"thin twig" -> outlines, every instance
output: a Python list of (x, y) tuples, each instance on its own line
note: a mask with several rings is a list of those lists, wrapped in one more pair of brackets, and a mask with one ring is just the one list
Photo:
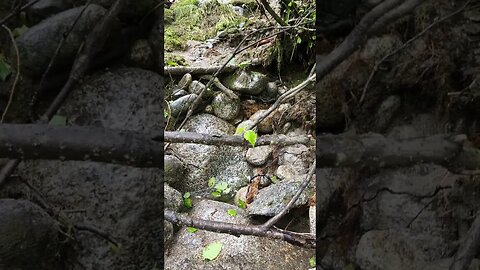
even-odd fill
[(359, 105), (362, 105), (369, 85), (380, 65), (390, 57), (396, 54), (405, 48), (420, 37), (424, 35), (425, 33), (438, 24), (456, 15), (462, 11), (470, 4), (471, 0), (468, 0), (461, 8), (445, 16), (440, 19), (436, 20), (424, 29), (419, 33), (410, 39), (401, 46), (383, 57), (376, 63), (371, 72), (369, 77), (363, 89), (362, 94), (359, 101)]
[(74, 21), (63, 35), (59, 42), (53, 55), (49, 62), (49, 63), (41, 78), (37, 88), (36, 89), (34, 93), (30, 102), (30, 106), (32, 111), (32, 115), (33, 117), (34, 108), (36, 104), (38, 98), (41, 93), (41, 90), (43, 85), (46, 78), (53, 66), (58, 55), (66, 40), (71, 33), (82, 16), (90, 4), (91, 4), (92, 0), (89, 0), (85, 5), (79, 14)]
[(11, 30), (7, 26), (3, 25), (2, 26), (8, 33), (14, 47), (16, 55), (16, 63), (17, 67), (16, 74), (10, 93), (9, 97), (8, 102), (2, 115), (0, 121), (0, 123), (3, 123), (4, 121), (10, 106), (11, 106), (15, 92), (17, 83), (18, 83), (20, 76), (20, 54), (13, 34)]
[(287, 101), (297, 94), (302, 90), (312, 83), (316, 81), (316, 75), (313, 71), (315, 70), (315, 64), (307, 79), (295, 87), (289, 90), (279, 97), (275, 103), (271, 106), (270, 105), (269, 109), (264, 112), (249, 125), (246, 129), (251, 129), (257, 125), (272, 113), (283, 103)]
[(288, 24), (284, 21), (282, 19), (272, 8), (266, 0), (260, 0), (260, 1), (262, 5), (267, 11), (274, 19), (276, 22), (282, 26), (287, 26)]
[(111, 243), (117, 247), (120, 247), (119, 243), (112, 238), (109, 234), (95, 227), (85, 224), (74, 224), (75, 229), (76, 229), (80, 231), (87, 231), (92, 233), (102, 238)]

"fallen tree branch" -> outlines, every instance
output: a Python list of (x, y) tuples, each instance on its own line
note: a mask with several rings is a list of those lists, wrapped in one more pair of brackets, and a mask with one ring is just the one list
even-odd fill
[(456, 253), (453, 260), (449, 270), (467, 270), (470, 265), (472, 260), (480, 249), (480, 211), (477, 211), (476, 216), (468, 232)]
[(214, 85), (219, 89), (232, 100), (236, 100), (240, 98), (233, 92), (233, 91), (222, 84), (219, 79), (209, 75), (205, 75), (201, 77), (210, 80), (214, 79), (213, 80)]
[[(0, 128), (0, 158), (47, 159), (84, 160), (86, 155), (93, 161), (116, 163), (142, 167), (160, 167), (163, 163), (163, 152), (160, 142), (183, 143), (194, 143), (210, 145), (227, 145), (252, 147), (241, 136), (213, 135), (188, 132), (162, 132), (146, 134), (131, 131), (107, 129), (96, 127), (53, 126), (38, 124), (2, 124)], [(352, 167), (356, 166), (385, 167), (404, 166), (420, 162), (428, 162), (445, 165), (453, 165), (464, 170), (480, 170), (480, 150), (473, 148), (463, 147), (463, 142), (467, 139), (465, 135), (452, 136), (443, 134), (434, 136), (400, 140), (387, 138), (378, 134), (370, 133), (356, 136), (336, 135), (325, 135), (317, 136), (316, 141), (317, 148), (316, 155), (318, 167)], [(263, 145), (290, 145), (297, 144), (314, 145), (315, 141), (309, 136), (264, 135), (257, 139), (256, 146)]]
[(372, 25), (385, 14), (393, 9), (403, 2), (402, 0), (387, 0), (374, 7), (371, 11), (366, 14), (352, 31), (339, 46), (317, 63), (317, 80), (319, 81), (350, 55), (359, 48), (359, 47), (367, 38), (367, 34), (370, 30)]
[[(179, 66), (173, 67), (169, 66), (165, 66), (164, 69), (164, 75), (179, 76), (183, 75), (187, 73), (194, 75), (212, 74), (216, 72), (218, 70), (220, 70), (221, 66), (196, 67), (186, 66)], [(230, 64), (231, 65), (227, 65), (217, 74), (224, 73), (229, 73), (237, 70), (238, 69), (238, 65)]]
[(186, 226), (209, 231), (221, 233), (226, 233), (234, 235), (251, 235), (255, 236), (266, 237), (283, 240), (294, 245), (311, 248), (316, 248), (316, 242), (315, 238), (307, 235), (300, 235), (274, 229), (265, 230), (261, 225), (245, 225), (199, 219), (189, 217), (185, 214), (180, 214), (168, 209), (165, 209), (164, 214), (166, 220), (180, 226)]
[(382, 29), (386, 25), (396, 20), (415, 9), (415, 8), (423, 2), (427, 1), (425, 0), (406, 0), (406, 1), (397, 7), (391, 10), (378, 19), (370, 28), (369, 31), (369, 35), (374, 34)]
[(377, 168), (384, 167), (405, 166), (421, 162), (430, 162), (438, 164), (447, 164), (453, 161), (463, 151), (463, 143), (466, 139), (465, 135), (450, 136), (441, 134), (428, 137), (400, 140), (387, 138), (379, 134), (370, 133), (357, 136), (333, 135), (318, 136), (317, 141), (316, 157), (319, 167), (342, 167), (365, 166)]
[[(194, 143), (208, 145), (222, 145), (239, 146), (252, 147), (252, 145), (241, 136), (218, 135), (214, 135), (190, 132), (174, 132), (164, 131), (164, 141), (171, 143)], [(299, 144), (311, 145), (315, 145), (315, 139), (310, 136), (296, 136), (292, 137), (281, 134), (279, 135), (264, 135), (258, 138), (254, 146), (271, 145), (278, 145), (283, 146)], [(158, 141), (163, 139), (160, 134), (151, 138)]]
[[(97, 127), (67, 126), (57, 126), (37, 124), (1, 124), (0, 129), (0, 158), (43, 159), (66, 160), (87, 160), (112, 163), (142, 167), (163, 167), (163, 151), (161, 145), (163, 141), (175, 143), (195, 143), (211, 145), (227, 145), (253, 147), (241, 136), (214, 136), (206, 134), (187, 132), (166, 132), (155, 135), (139, 133), (125, 130), (116, 130)], [(256, 146), (265, 145), (287, 145), (302, 144), (313, 145), (315, 142), (313, 138), (308, 136), (301, 136), (291, 137), (284, 135), (275, 136), (271, 135), (265, 135), (257, 139)]]
[[(275, 102), (275, 103), (271, 106), (252, 122), (246, 129), (251, 129), (257, 125), (272, 113), (283, 103), (287, 101), (293, 97), (312, 83), (316, 82), (316, 74), (312, 72), (311, 72), (308, 78), (304, 81), (295, 87), (289, 90), (280, 96)], [(313, 72), (315, 69), (315, 64), (312, 70)]]
[(13, 124), (0, 125), (0, 157), (5, 157), (23, 159), (77, 160), (104, 162), (142, 167), (163, 167), (163, 149), (161, 143), (153, 141), (147, 135), (130, 131), (124, 131), (114, 130), (97, 127), (61, 127), (57, 126), (28, 124), (25, 125)]

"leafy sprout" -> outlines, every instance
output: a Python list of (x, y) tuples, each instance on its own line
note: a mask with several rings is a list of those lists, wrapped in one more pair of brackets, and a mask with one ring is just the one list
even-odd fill
[(244, 133), (243, 134), (243, 136), (245, 140), (249, 142), (252, 146), (253, 148), (255, 145), (257, 140), (257, 136), (258, 137), (256, 132), (252, 130), (245, 130), (245, 128), (243, 127), (238, 127), (235, 133), (236, 135)]
[(185, 207), (190, 208), (192, 208), (192, 204), (191, 195), (189, 192), (186, 192), (183, 196), (183, 200)]
[(227, 212), (230, 216), (235, 217), (237, 215), (237, 211), (234, 209), (228, 209)]

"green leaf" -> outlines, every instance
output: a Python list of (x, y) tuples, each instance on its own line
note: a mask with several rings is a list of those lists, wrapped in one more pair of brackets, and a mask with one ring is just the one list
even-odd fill
[(218, 257), (222, 249), (223, 245), (221, 242), (215, 242), (206, 246), (203, 251), (203, 258), (210, 261), (213, 260)]
[(240, 62), (242, 63), (238, 64), (238, 67), (242, 69), (243, 68), (245, 68), (249, 66), (250, 65), (250, 61), (243, 61), (245, 62)]
[(277, 181), (278, 180), (276, 176), (275, 175), (271, 177), (272, 184), (273, 182), (275, 184)]
[(188, 227), (186, 228), (187, 232), (192, 233), (196, 233), (194, 232), (198, 231), (198, 229), (193, 227)]
[(257, 138), (257, 134), (252, 130), (247, 130), (246, 132), (245, 130), (244, 136), (245, 140), (247, 140), (254, 148)]
[(237, 215), (237, 211), (234, 209), (228, 209), (227, 212), (230, 216), (235, 217)]
[(49, 123), (50, 125), (59, 126), (66, 126), (67, 121), (66, 117), (58, 115), (54, 115), (51, 119)]
[(167, 110), (164, 110), (164, 117), (166, 120), (169, 116), (169, 114)]
[(302, 40), (300, 36), (297, 36), (296, 43), (299, 44), (303, 41)]
[(244, 132), (245, 128), (241, 126), (237, 127), (235, 134), (235, 135), (242, 134)]
[(229, 187), (223, 190), (224, 195), (225, 194), (228, 194), (231, 190), (231, 188)]
[(208, 181), (208, 187), (212, 188), (213, 187), (215, 186), (215, 180), (216, 182), (215, 177), (211, 177)]
[(15, 28), (12, 32), (12, 33), (14, 36), (16, 38), (20, 36), (24, 33), (29, 29), (26, 25), (22, 25), (21, 27)]
[(223, 182), (220, 182), (215, 185), (215, 189), (218, 191), (223, 191), (227, 189), (228, 188), (228, 184), (226, 182), (222, 181)]
[(221, 197), (221, 191), (214, 191), (210, 194), (214, 197), (218, 197), (216, 198)]
[(12, 72), (11, 66), (5, 61), (4, 57), (0, 54), (0, 79), (1, 81), (5, 81), (7, 78)]
[(245, 201), (244, 201), (240, 199), (238, 200), (238, 204), (237, 204), (239, 208), (246, 209), (247, 206), (246, 205)]
[(190, 197), (191, 197), (191, 194), (188, 192), (186, 192), (183, 196), (183, 202), (185, 206), (185, 207), (190, 208), (192, 208), (192, 201)]
[(167, 60), (166, 62), (167, 66), (170, 66), (175, 67), (180, 65), (176, 62), (172, 60)]
[(311, 268), (316, 267), (316, 260), (315, 256), (312, 256), (309, 260), (309, 264)]

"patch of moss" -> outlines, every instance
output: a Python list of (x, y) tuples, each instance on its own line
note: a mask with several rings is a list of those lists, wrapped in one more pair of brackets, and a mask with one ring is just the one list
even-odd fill
[(170, 22), (166, 20), (165, 31), (165, 51), (172, 51), (185, 49), (185, 45), (188, 40), (204, 41), (215, 36), (218, 31), (230, 28), (235, 28), (242, 22), (246, 21), (246, 18), (240, 16), (234, 12), (230, 6), (221, 4), (214, 0), (210, 1), (203, 5), (199, 6), (198, 0), (180, 0), (171, 5), (169, 17), (174, 19)]
[(187, 62), (186, 62), (185, 58), (179, 55), (173, 54), (167, 54), (169, 53), (165, 54), (165, 65), (168, 66), (187, 66)]
[(174, 21), (175, 17), (175, 16), (174, 12), (170, 9), (165, 9), (164, 12), (164, 23), (166, 24), (170, 24)]
[(184, 47), (185, 41), (177, 32), (172, 30), (172, 29), (167, 28), (165, 29), (164, 38), (164, 47), (165, 51), (172, 51), (178, 49), (183, 49)]
[(238, 28), (238, 27), (241, 23), (245, 21), (243, 18), (235, 17), (226, 17), (224, 18), (223, 18), (215, 24), (215, 30), (217, 31), (221, 31), (227, 29)]

